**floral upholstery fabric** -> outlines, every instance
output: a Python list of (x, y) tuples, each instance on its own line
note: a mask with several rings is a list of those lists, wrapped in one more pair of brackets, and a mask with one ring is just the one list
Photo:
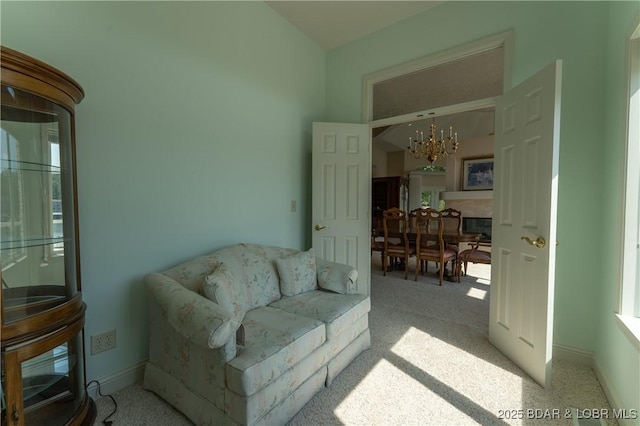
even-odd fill
[(267, 305), (271, 302), (280, 298), (279, 279), (274, 259), (296, 254), (297, 250), (242, 243), (217, 250), (211, 254), (199, 257), (176, 266), (163, 273), (193, 291), (200, 291), (204, 278), (212, 273), (221, 263), (225, 263), (241, 285), (244, 285), (247, 297), (246, 310)]
[(246, 302), (247, 298), (244, 287), (238, 283), (234, 276), (225, 263), (220, 263), (213, 273), (204, 278), (202, 286), (203, 292), (206, 297), (232, 313), (235, 319), (241, 321), (246, 312)]
[(347, 265), (329, 261), (317, 257), (316, 262), (316, 269), (318, 284), (320, 288), (343, 294), (353, 294), (356, 292), (357, 270)]
[[(324, 386), (327, 376), (326, 362), (321, 364), (315, 356), (311, 356), (304, 359), (301, 363), (296, 365), (277, 378), (267, 386), (259, 391), (249, 396), (239, 395), (229, 390), (225, 396), (227, 406), (227, 410), (235, 421), (241, 424), (263, 424), (268, 425), (285, 424), (288, 419), (295, 414), (297, 410), (290, 412), (286, 418), (276, 423), (266, 421), (270, 414), (279, 409), (284, 400), (289, 405), (292, 401), (292, 397), (298, 389), (309, 385), (310, 377), (314, 377), (313, 395)], [(314, 369), (315, 364), (319, 367)]]
[(247, 312), (244, 320), (246, 344), (244, 350), (234, 359), (227, 364), (226, 370), (227, 386), (236, 393), (242, 395), (251, 395), (268, 384), (268, 383), (321, 346), (326, 341), (325, 327), (324, 323), (313, 319), (285, 312), (271, 307), (264, 307)]
[(237, 260), (236, 266), (232, 269), (234, 273), (246, 287), (247, 297), (247, 310), (265, 306), (281, 297), (278, 274), (273, 260), (276, 256), (278, 251), (264, 246), (245, 244), (240, 244), (229, 248)]
[[(278, 260), (300, 253), (296, 250), (250, 244), (237, 244), (188, 261), (160, 273), (153, 273), (144, 278), (149, 298), (149, 359), (144, 379), (145, 387), (155, 392), (198, 424), (234, 425), (285, 424), (321, 387), (326, 385), (359, 354), (371, 345), (368, 324), (369, 298), (355, 293), (357, 272), (349, 266), (315, 258), (317, 287), (289, 297), (282, 295)], [(244, 343), (236, 343), (236, 332), (244, 328)]]
[(352, 295), (343, 295), (329, 292), (319, 291), (312, 291), (281, 299), (271, 304), (270, 306), (301, 316), (315, 319), (323, 322), (327, 326), (327, 340), (336, 338), (347, 328), (351, 326), (356, 319), (370, 311), (370, 299), (366, 296), (358, 294)]
[(366, 331), (359, 334), (341, 351), (335, 354), (327, 364), (327, 376), (326, 385), (329, 386), (335, 377), (354, 360), (357, 356), (371, 345), (371, 341), (369, 329), (367, 327)]
[(176, 378), (178, 382), (189, 385), (197, 393), (207, 395), (212, 404), (224, 410), (225, 380), (224, 366), (226, 356), (225, 347), (214, 349), (201, 346), (184, 337), (178, 333), (169, 325), (163, 327), (158, 324), (149, 331), (154, 334), (150, 342), (150, 352), (155, 354), (154, 359), (154, 364), (164, 366), (163, 370), (169, 375)]
[[(190, 419), (197, 425), (202, 426), (208, 425), (213, 426), (237, 426), (236, 422), (226, 418), (223, 405), (219, 406), (213, 403), (214, 398), (211, 393), (204, 394), (198, 393), (194, 393), (190, 387), (177, 379), (174, 375), (168, 374), (162, 369), (151, 363), (147, 363), (145, 370), (143, 386), (147, 389), (151, 389), (156, 394), (162, 398)], [(217, 391), (222, 393), (221, 400), (224, 400), (224, 388)], [(207, 395), (206, 398), (201, 395)]]
[(280, 282), (280, 289), (283, 296), (292, 296), (301, 293), (313, 290), (317, 288), (316, 268), (315, 255), (313, 249), (281, 258), (276, 259)]
[(211, 301), (194, 292), (190, 291), (169, 278), (160, 274), (152, 274), (146, 281), (152, 295), (170, 324), (183, 335), (198, 344), (212, 348), (217, 348), (224, 345), (240, 326), (240, 321), (234, 318), (230, 312)]

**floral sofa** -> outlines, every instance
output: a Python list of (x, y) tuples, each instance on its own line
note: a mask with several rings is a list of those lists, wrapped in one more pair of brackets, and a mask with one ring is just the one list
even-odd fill
[(368, 326), (369, 296), (354, 293), (357, 271), (348, 266), (315, 258), (313, 250), (303, 251), (250, 244), (237, 244), (191, 260), (160, 273), (149, 274), (145, 279), (149, 302), (149, 359), (145, 367), (144, 386), (159, 395), (197, 424), (233, 425), (284, 424), (365, 349), (370, 348), (370, 335)]

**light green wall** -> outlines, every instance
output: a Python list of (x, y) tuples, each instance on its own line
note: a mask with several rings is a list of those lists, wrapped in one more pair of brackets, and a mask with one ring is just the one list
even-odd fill
[[(616, 292), (618, 226), (601, 226), (619, 220), (619, 192), (622, 148), (620, 130), (622, 61), (621, 39), (638, 7), (638, 2), (447, 2), (427, 14), (417, 16), (325, 54), (262, 2), (91, 2), (1, 2), (1, 43), (45, 61), (74, 77), (88, 94), (77, 110), (78, 169), (83, 292), (88, 305), (86, 336), (117, 327), (118, 349), (87, 358), (88, 379), (103, 378), (129, 368), (147, 357), (146, 305), (141, 277), (188, 258), (240, 240), (303, 248), (310, 224), (310, 121), (318, 120), (360, 122), (363, 75), (512, 28), (515, 35), (514, 85), (557, 58), (564, 59), (558, 240), (555, 342), (596, 353), (596, 359), (628, 406), (640, 398), (632, 364), (638, 357), (611, 318)], [(288, 211), (291, 199), (298, 200), (298, 213)], [(611, 124), (603, 127), (603, 115)]]
[[(555, 324), (555, 342), (588, 350), (594, 348), (596, 319), (593, 315), (599, 292), (599, 262), (585, 262), (582, 248), (593, 245), (593, 235), (584, 230), (599, 222), (602, 214), (594, 205), (594, 194), (599, 194), (602, 186), (600, 173), (592, 173), (600, 167), (602, 134), (601, 119), (603, 98), (604, 58), (606, 44), (607, 6), (604, 2), (447, 2), (430, 11), (407, 20), (332, 52), (327, 57), (327, 110), (331, 121), (361, 121), (362, 77), (367, 74), (507, 30), (514, 31), (513, 85), (517, 84), (556, 59), (563, 59), (562, 116), (560, 151), (558, 234)], [(576, 220), (576, 210), (580, 210), (580, 220)]]
[(362, 78), (367, 74), (420, 58), (424, 56), (508, 30), (514, 31), (514, 49), (512, 87), (556, 59), (563, 59), (559, 184), (558, 240), (556, 272), (554, 342), (593, 354), (614, 390), (623, 396), (623, 408), (638, 408), (640, 358), (613, 321), (619, 261), (618, 245), (620, 237), (619, 214), (623, 138), (621, 133), (623, 97), (623, 39), (639, 9), (640, 2), (446, 2), (426, 13), (410, 18), (329, 53), (327, 57), (327, 112), (331, 121), (361, 122), (362, 118)]
[[(87, 95), (76, 111), (78, 182), (83, 295), (88, 307), (85, 331), (86, 336), (117, 328), (117, 349), (94, 356), (87, 355), (87, 379), (104, 378), (129, 368), (147, 357), (146, 303), (142, 280), (145, 275), (225, 245), (245, 241), (305, 249), (310, 201), (311, 122), (324, 119), (325, 53), (262, 2), (2, 2), (1, 14), (1, 44), (37, 58), (62, 70), (80, 83)], [(297, 200), (298, 212), (290, 212), (290, 200)]]
[[(606, 60), (606, 93), (603, 120), (607, 143), (604, 151), (603, 174), (603, 223), (611, 223), (612, 226), (604, 228), (601, 238), (602, 252), (600, 301), (596, 315), (599, 321), (599, 333), (595, 348), (596, 360), (615, 388), (616, 397), (622, 407), (634, 407), (640, 410), (640, 353), (623, 333), (613, 314), (618, 307), (618, 282), (621, 270), (620, 257), (621, 259), (622, 225), (621, 219), (623, 192), (625, 125), (626, 107), (628, 103), (627, 81), (628, 47), (625, 41), (629, 40), (633, 30), (633, 25), (640, 23), (640, 2), (618, 4), (610, 9), (607, 55)], [(640, 424), (640, 419), (636, 419), (636, 424)]]

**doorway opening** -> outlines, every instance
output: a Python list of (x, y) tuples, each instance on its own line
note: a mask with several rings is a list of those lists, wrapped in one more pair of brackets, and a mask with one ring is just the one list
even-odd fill
[[(462, 189), (462, 158), (493, 157), (493, 144), (495, 116), (495, 100), (506, 90), (511, 79), (512, 33), (506, 32), (367, 76), (364, 82), (363, 121), (370, 123), (372, 130), (372, 174), (373, 178), (394, 177), (408, 181), (408, 211), (426, 206), (438, 209), (451, 208), (461, 211), (463, 217), (483, 218), (491, 220), (493, 206), (491, 193), (480, 197), (476, 193), (466, 199)], [(457, 155), (441, 158), (431, 165), (424, 159), (415, 159), (408, 153), (408, 139), (418, 129), (428, 129), (428, 124), (435, 118), (440, 128), (453, 127), (459, 133), (460, 143)], [(481, 264), (477, 269), (483, 284), (490, 282), (490, 265)], [(462, 243), (457, 249), (462, 251), (470, 247), (468, 243)], [(381, 268), (377, 261), (372, 261), (372, 268)]]

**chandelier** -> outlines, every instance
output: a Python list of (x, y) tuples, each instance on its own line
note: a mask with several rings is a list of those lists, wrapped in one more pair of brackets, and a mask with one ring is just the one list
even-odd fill
[(435, 117), (430, 125), (430, 132), (426, 140), (424, 132), (416, 130), (416, 134), (415, 139), (409, 136), (409, 144), (408, 148), (411, 155), (416, 159), (426, 157), (429, 162), (434, 163), (440, 156), (445, 157), (456, 153), (458, 146), (458, 133), (453, 131), (453, 127), (449, 126), (449, 135), (445, 138), (442, 128), (438, 134)]

